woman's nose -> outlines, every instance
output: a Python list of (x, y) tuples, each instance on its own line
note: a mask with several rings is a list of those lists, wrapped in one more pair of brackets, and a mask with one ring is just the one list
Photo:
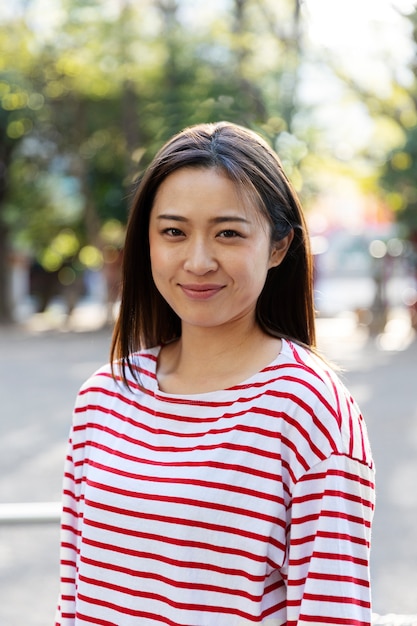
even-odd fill
[(184, 262), (184, 269), (195, 274), (203, 275), (216, 269), (218, 265), (213, 252), (213, 249), (209, 242), (201, 238), (196, 238), (189, 241), (186, 252), (186, 256)]

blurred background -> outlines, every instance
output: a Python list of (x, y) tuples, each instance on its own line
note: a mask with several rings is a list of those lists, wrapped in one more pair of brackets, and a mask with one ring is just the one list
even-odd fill
[(320, 347), (345, 368), (345, 380), (365, 412), (378, 470), (378, 504), (375, 522), (373, 559), (374, 609), (377, 614), (417, 614), (417, 345), (417, 3), (408, 0), (56, 0), (13, 0), (0, 4), (0, 475), (0, 626), (41, 626), (52, 623), (57, 584), (58, 548), (57, 521), (38, 523), (7, 522), (5, 504), (58, 501), (66, 442), (75, 394), (82, 381), (106, 359), (117, 302), (125, 226), (134, 183), (160, 146), (174, 133), (193, 123), (228, 120), (248, 126), (263, 135), (276, 150), (303, 203), (310, 228), (315, 264), (315, 290)]

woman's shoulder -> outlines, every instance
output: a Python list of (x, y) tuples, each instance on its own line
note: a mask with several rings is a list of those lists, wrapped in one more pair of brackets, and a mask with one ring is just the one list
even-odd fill
[(348, 412), (351, 417), (353, 412), (360, 412), (350, 392), (345, 385), (338, 371), (318, 353), (312, 350), (289, 341), (286, 344), (286, 354), (284, 358), (284, 365), (287, 369), (287, 377), (292, 386), (297, 388), (297, 393), (313, 406), (319, 405), (323, 408), (327, 408), (332, 415), (337, 416), (339, 423), (345, 413), (346, 406), (350, 408)]
[(317, 351), (289, 340), (284, 340), (281, 356), (282, 367), (287, 368), (292, 382), (305, 386), (310, 389), (325, 389), (334, 390), (335, 385), (341, 388), (345, 392), (347, 392), (335, 368)]
[(292, 355), (292, 362), (297, 366), (299, 384), (303, 391), (303, 396), (311, 410), (312, 421), (321, 431), (326, 433), (334, 453), (349, 456), (369, 465), (373, 464), (371, 451), (365, 422), (359, 406), (349, 390), (345, 385), (337, 371), (318, 354), (305, 348), (290, 342), (287, 345)]

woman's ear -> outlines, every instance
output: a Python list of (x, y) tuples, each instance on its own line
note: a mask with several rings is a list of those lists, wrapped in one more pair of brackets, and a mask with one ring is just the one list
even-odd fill
[(281, 264), (292, 242), (294, 235), (294, 231), (292, 228), (289, 233), (284, 237), (277, 242), (274, 242), (271, 252), (269, 264), (269, 268), (276, 267)]

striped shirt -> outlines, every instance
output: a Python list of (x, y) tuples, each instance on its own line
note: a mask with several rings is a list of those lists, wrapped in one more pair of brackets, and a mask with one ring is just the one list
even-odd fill
[(367, 626), (371, 623), (369, 571), (370, 532), (374, 503), (374, 470), (365, 424), (356, 404), (336, 375), (316, 355), (285, 340), (280, 354), (270, 365), (241, 384), (221, 391), (175, 396), (159, 391), (156, 374), (159, 347), (133, 355), (133, 363), (140, 377), (140, 385), (132, 379), (130, 390), (112, 377), (109, 365), (99, 370), (80, 389), (75, 408), (64, 478), (61, 561), (61, 589), (56, 626), (157, 626), (284, 626), (328, 625)]

